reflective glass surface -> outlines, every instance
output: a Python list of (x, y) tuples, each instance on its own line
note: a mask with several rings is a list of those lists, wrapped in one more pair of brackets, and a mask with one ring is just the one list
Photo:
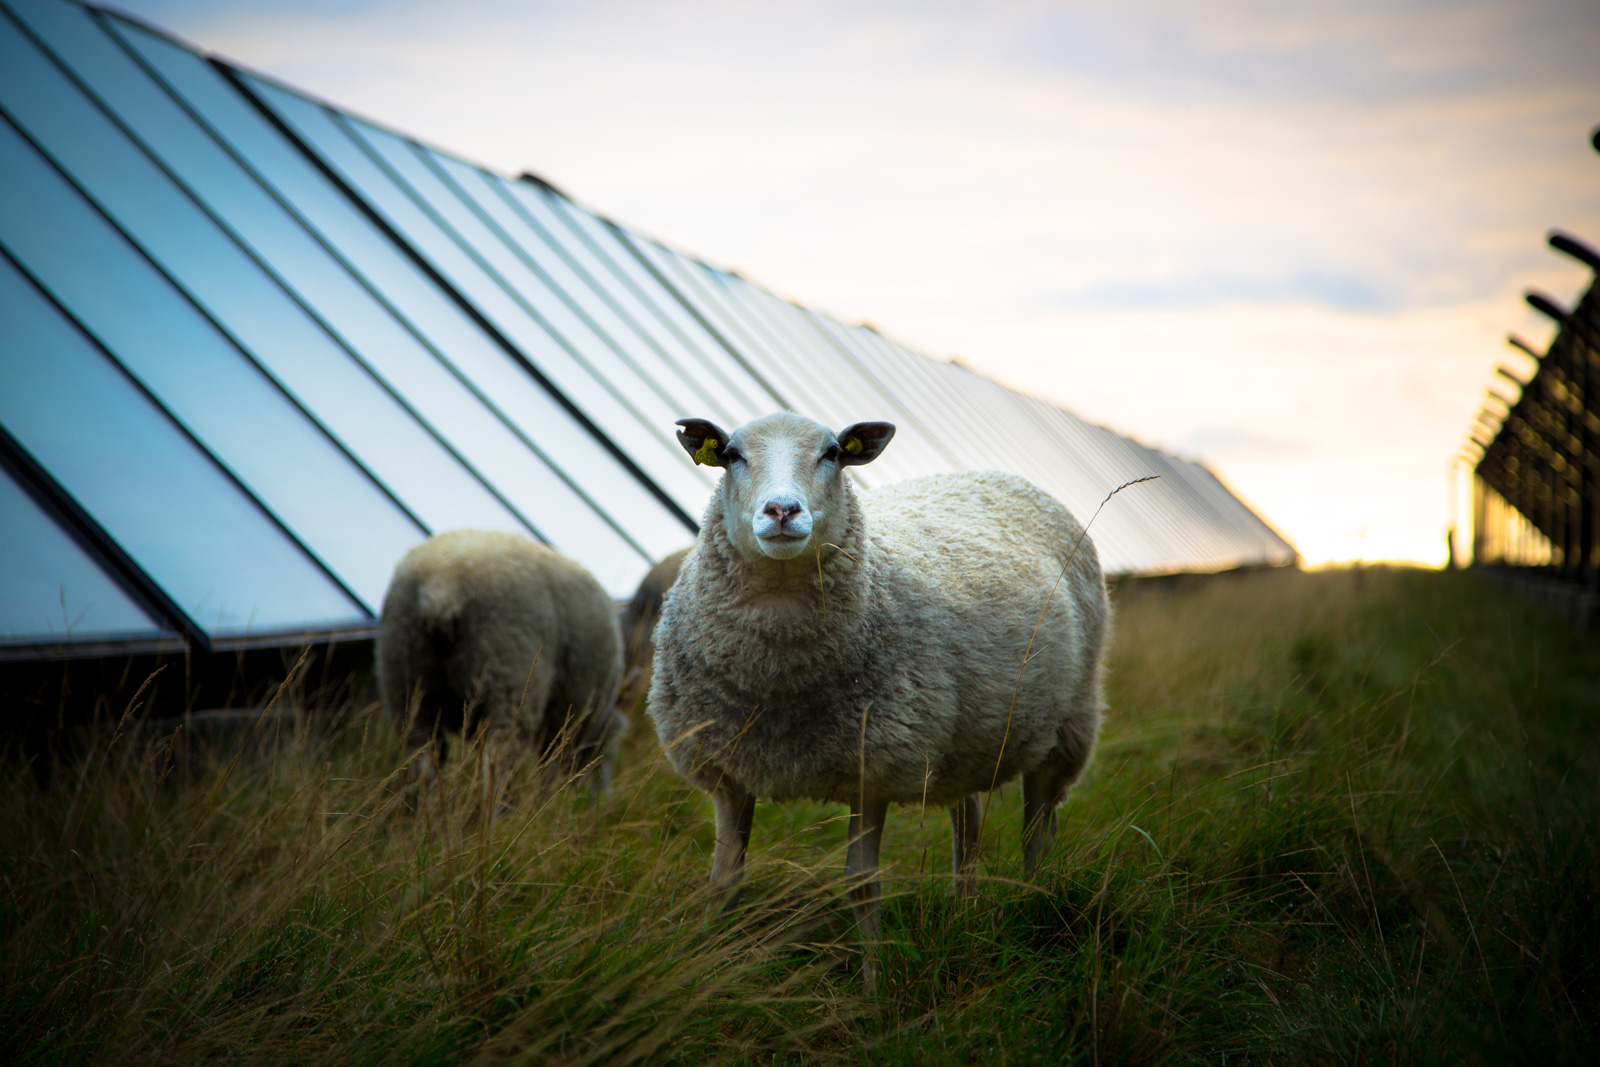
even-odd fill
[[(555, 347), (553, 342), (402, 187), (350, 139), (325, 110), (303, 98), (257, 79), (248, 79), (249, 87), (403, 238), (470, 301), (473, 308), (511, 344), (519, 341), (512, 327), (533, 338), (541, 350)], [(498, 365), (485, 361), (462, 367), (486, 394), (494, 399), (541, 448), (607, 514), (626, 522), (626, 529), (647, 534), (670, 518), (636, 476), (601, 451), (592, 434), (551, 400), (551, 395), (505, 352)], [(637, 434), (658, 465), (668, 459), (663, 443), (640, 430)], [(612, 438), (619, 449), (650, 475), (652, 468), (628, 448), (628, 441)], [(697, 518), (709, 493), (708, 484), (693, 507), (683, 511)], [(455, 360), (457, 351), (440, 347)]]
[(663, 343), (645, 330), (599, 287), (592, 273), (580, 267), (544, 226), (533, 220), (529, 211), (504, 191), (506, 181), (439, 152), (428, 152), (428, 157), (451, 178), (456, 185), (511, 244), (512, 248), (589, 327), (594, 336), (615, 347), (619, 355), (645, 375), (661, 383), (668, 400), (681, 415), (688, 405), (696, 405), (717, 422), (745, 422), (743, 412), (749, 408), (719, 377), (700, 372), (693, 361), (681, 362)]
[[(814, 324), (834, 340), (835, 344), (875, 380), (888, 386), (909, 413), (913, 425), (946, 469), (965, 469), (971, 466), (970, 458), (962, 458), (962, 444), (952, 432), (955, 427), (947, 423), (941, 428), (934, 415), (936, 408), (930, 407), (926, 382), (918, 374), (905, 372), (887, 354), (881, 337), (874, 330), (859, 326), (846, 326), (820, 313), (808, 312)], [(931, 363), (927, 358), (916, 355), (916, 363)]]
[(804, 363), (811, 363), (824, 370), (824, 381), (833, 388), (842, 403), (856, 409), (900, 410), (903, 406), (893, 390), (875, 379), (857, 362), (844, 356), (838, 347), (811, 324), (807, 315), (790, 302), (782, 299), (740, 277), (702, 266), (703, 273), (728, 294), (730, 307), (745, 314), (755, 330), (762, 333), (775, 349), (786, 351)]
[[(942, 427), (942, 444), (960, 446), (963, 465), (969, 469), (1001, 469), (1023, 476), (1063, 502), (1085, 522), (1099, 500), (1093, 480), (1085, 477), (1074, 458), (1037, 433), (1020, 432), (1018, 426), (1027, 422), (1004, 403), (1005, 389), (957, 366), (930, 360), (866, 330), (859, 330), (861, 343), (875, 345), (882, 362), (884, 376), (896, 382), (931, 424)], [(1102, 532), (1097, 523), (1095, 541), (1100, 545)], [(1102, 562), (1108, 562), (1105, 546), (1101, 545)]]
[[(716, 323), (720, 332), (770, 379), (784, 382), (780, 387), (802, 413), (836, 429), (864, 419), (888, 421), (897, 424), (896, 442), (880, 459), (853, 472), (864, 485), (877, 485), (948, 468), (943, 462), (935, 461), (898, 403), (869, 381), (822, 336), (806, 325), (804, 334), (793, 329), (794, 323), (774, 320), (761, 301), (781, 302), (742, 280), (653, 245), (650, 250), (659, 263), (670, 266), (684, 296), (695, 301), (704, 316)], [(897, 429), (906, 426), (905, 440), (901, 440)]]
[(745, 361), (758, 370), (794, 410), (814, 418), (834, 420), (844, 413), (834, 411), (828, 390), (802, 364), (782, 358), (752, 326), (730, 308), (725, 294), (709, 280), (709, 269), (653, 242), (630, 236), (631, 242), (683, 299), (692, 305)]
[[(0, 255), (0, 335), (7, 339), (0, 365), (0, 424), (201, 629), (214, 635), (360, 624), (369, 618), (246, 494), (4, 257)], [(14, 147), (4, 143), (0, 159)]]
[(363, 176), (357, 186), (467, 299), (572, 403), (690, 515), (699, 515), (709, 494), (711, 479), (699, 473), (668, 433), (677, 417), (650, 385), (627, 373), (615, 356), (599, 350), (583, 353), (588, 359), (607, 366), (612, 379), (597, 377), (577, 351), (540, 316), (540, 309), (561, 317), (548, 306), (536, 310), (528, 297), (542, 288), (515, 258), (428, 169), (409, 144), (384, 131), (338, 119), (287, 93), (269, 94), (273, 107), (283, 107), (298, 129), (304, 128), (317, 148), (340, 166)]
[[(474, 323), (416, 265), (209, 64), (173, 43), (115, 19), (108, 22), (237, 157), (288, 205), (386, 309), (404, 331), (383, 344), (362, 344), (360, 353), (389, 384), (558, 549), (582, 561), (614, 592), (630, 591), (648, 562), (680, 545), (687, 531), (648, 490), (607, 452), (595, 446), (587, 432)], [(552, 463), (560, 459), (578, 466), (582, 493)], [(596, 508), (634, 519), (620, 535)]]
[[(188, 49), (108, 14), (50, 0), (2, 0), (88, 88), (88, 98), (0, 18), (0, 106), (68, 176), (30, 172), (31, 157), (0, 142), (0, 193), (30, 208), (0, 221), (0, 237), (38, 278), (306, 549), (372, 606), (396, 553), (429, 529), (461, 524), (530, 530), (587, 564), (615, 593), (628, 591), (648, 560), (679, 545), (715, 478), (692, 465), (673, 441), (671, 420), (690, 413), (732, 425), (783, 405), (832, 423), (883, 417), (900, 427), (895, 447), (855, 476), (868, 485), (951, 467), (1003, 467), (1030, 477), (1087, 517), (1110, 487), (1148, 472), (1162, 477), (1109, 503), (1093, 530), (1111, 569), (1158, 570), (1288, 558), (1292, 550), (1203, 468), (1144, 446), (960, 368), (930, 360), (883, 336), (792, 305), (751, 283), (619, 230), (542, 185), (511, 181), (249, 76), (241, 79), (338, 177), (331, 181), (218, 70)], [(58, 222), (16, 218), (38, 203), (65, 221), (59, 255), (40, 236)], [(22, 188), (54, 178), (64, 191), (55, 201)], [(156, 323), (156, 340), (135, 343), (142, 315)], [(113, 219), (113, 228), (73, 197), (74, 187)], [(351, 202), (340, 180), (380, 222)], [(64, 264), (88, 264), (79, 280)]]
[(386, 355), (418, 348), (417, 342), (319, 242), (117, 46), (84, 9), (52, 0), (9, 0), (51, 49), (207, 209), (307, 307), (314, 309), (325, 329), (319, 330), (283, 303), (287, 327), (245, 339), (295, 395), (430, 528), (473, 526), (528, 531), (351, 352)]
[(702, 339), (695, 345), (656, 305), (667, 300), (683, 314), (677, 299), (653, 283), (654, 301), (643, 295), (636, 280), (616, 264), (615, 257), (625, 255), (635, 272), (643, 272), (636, 259), (599, 220), (569, 202), (527, 182), (492, 179), (496, 189), (594, 289), (630, 327), (677, 366), (682, 374), (725, 390), (726, 400), (736, 413), (729, 421), (743, 422), (782, 407), (763, 384), (700, 328), (694, 332)]
[(530, 207), (547, 206), (553, 217), (565, 223), (572, 234), (606, 264), (623, 285), (684, 349), (701, 357), (709, 372), (742, 386), (747, 400), (762, 413), (789, 407), (789, 403), (759, 370), (710, 332), (705, 324), (691, 312), (674, 288), (670, 288), (641, 259), (642, 252), (635, 247), (635, 242), (644, 240), (619, 233), (605, 222), (561, 196), (525, 182), (509, 183), (518, 201)]
[(1197, 558), (1227, 558), (1237, 556), (1244, 545), (1239, 533), (1203, 494), (1198, 491), (1185, 470), (1188, 465), (1182, 461), (1136, 442), (1131, 442), (1144, 466), (1158, 473), (1163, 487), (1170, 498), (1168, 502), (1175, 515), (1183, 515), (1187, 520), (1180, 524), (1194, 546)]
[(945, 364), (943, 369), (963, 395), (984, 411), (985, 425), (1005, 428), (1005, 443), (1016, 458), (1014, 469), (1062, 500), (1084, 524), (1093, 521), (1091, 535), (1100, 552), (1103, 566), (1112, 571), (1128, 571), (1141, 559), (1165, 559), (1150, 524), (1134, 522), (1125, 498), (1095, 514), (1108, 492), (1124, 481), (1150, 473), (1099, 476), (1083, 462), (1082, 453), (1069, 452), (1040, 430), (1016, 408), (1010, 392), (963, 367)]
[[(1021, 423), (1055, 444), (1059, 454), (1070, 456), (1093, 477), (1081, 507), (1085, 518), (1100, 509), (1092, 531), (1107, 569), (1122, 571), (1138, 569), (1169, 569), (1175, 560), (1194, 558), (1197, 550), (1193, 538), (1185, 531), (1175, 531), (1163, 471), (1123, 445), (1120, 437), (1076, 420), (1059, 420), (1066, 433), (1053, 434), (1029, 418), (1027, 408), (1043, 410), (1046, 406), (1031, 398), (1010, 398), (1004, 398)], [(1126, 482), (1154, 475), (1159, 480), (1131, 486), (1107, 501), (1107, 494)]]
[(0, 148), (1, 198), (31, 207), (0, 216), (0, 235), (18, 259), (349, 588), (375, 612), (399, 556), (425, 535), (423, 530), (232, 342), (239, 339), (294, 359), (302, 346), (326, 345), (327, 339), (274, 282), (30, 43), (9, 19), (0, 19), (0, 103), (182, 289), (181, 294), (8, 125)]
[(1166, 457), (1103, 427), (1091, 427), (1107, 453), (1118, 458), (1126, 471), (1157, 475), (1158, 480), (1129, 491), (1128, 507), (1143, 506), (1149, 508), (1149, 525), (1163, 536), (1162, 546), (1169, 560), (1180, 566), (1187, 566), (1213, 558), (1225, 558), (1231, 554), (1226, 542), (1219, 543), (1210, 523), (1213, 517), (1205, 509), (1196, 507), (1181, 476), (1176, 476)]
[(547, 338), (528, 337), (538, 349), (539, 363), (561, 377), (561, 384), (589, 390), (592, 386), (573, 375), (584, 374), (610, 391), (615, 401), (631, 411), (644, 427), (671, 422), (674, 403), (666, 384), (621, 357), (613, 346), (602, 340), (509, 246), (491, 224), (478, 214), (428, 162), (430, 153), (391, 133), (351, 119), (344, 124), (449, 228), (468, 255), (472, 256), (521, 310), (544, 330)]
[(831, 389), (840, 422), (881, 418), (897, 424), (894, 463), (884, 465), (881, 460), (872, 464), (878, 477), (887, 482), (950, 468), (948, 460), (930, 440), (922, 422), (902, 397), (894, 380), (873, 375), (865, 365), (815, 324), (815, 316), (739, 277), (718, 273), (717, 278), (751, 316), (763, 319), (768, 329), (805, 363), (818, 367), (822, 381)]
[(686, 301), (737, 351), (793, 403), (797, 411), (818, 410), (821, 403), (816, 380), (801, 367), (783, 359), (771, 346), (770, 340), (731, 308), (727, 295), (713, 280), (714, 271), (704, 265), (654, 243), (636, 239), (634, 243), (673, 286), (674, 290)]
[(127, 596), (45, 511), (0, 466), (0, 641), (49, 642), (90, 638), (152, 636), (163, 633), (161, 626)]

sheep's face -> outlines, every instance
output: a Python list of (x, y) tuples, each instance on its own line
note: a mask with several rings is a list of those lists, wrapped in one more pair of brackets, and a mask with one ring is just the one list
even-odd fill
[(728, 435), (709, 422), (692, 419), (680, 420), (679, 440), (697, 462), (724, 468), (725, 473), (719, 485), (725, 529), (734, 546), (746, 557), (789, 560), (824, 542), (839, 543), (847, 533), (843, 469), (874, 460), (894, 435), (894, 426), (879, 422), (859, 423), (837, 433), (809, 419), (783, 411), (754, 421)]

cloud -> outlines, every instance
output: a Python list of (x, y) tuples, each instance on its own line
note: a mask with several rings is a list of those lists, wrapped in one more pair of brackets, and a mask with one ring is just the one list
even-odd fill
[(1181, 454), (1225, 461), (1242, 456), (1253, 456), (1283, 460), (1297, 461), (1311, 454), (1313, 450), (1306, 442), (1297, 438), (1257, 432), (1234, 425), (1202, 427), (1187, 433), (1177, 451)]

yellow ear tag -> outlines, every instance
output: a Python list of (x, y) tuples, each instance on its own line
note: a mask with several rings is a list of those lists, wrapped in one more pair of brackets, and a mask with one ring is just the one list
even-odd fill
[(716, 450), (719, 444), (718, 438), (706, 438), (697, 451), (693, 453), (693, 458), (697, 465), (718, 466), (718, 459)]
[(849, 436), (843, 444), (845, 451), (853, 455), (858, 455), (862, 453), (864, 446), (862, 441), (858, 438), (854, 436)]

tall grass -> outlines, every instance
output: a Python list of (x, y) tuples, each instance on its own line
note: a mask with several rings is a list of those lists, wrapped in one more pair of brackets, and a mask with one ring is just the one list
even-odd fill
[(865, 996), (842, 883), (843, 809), (825, 805), (759, 805), (741, 908), (714, 914), (704, 879), (712, 842), (709, 804), (665, 765), (645, 722), (627, 738), (614, 790), (603, 798), (514, 786), (494, 819), (484, 810), (475, 755), (462, 745), (433, 789), (411, 784), (398, 738), (371, 704), (290, 728), (186, 762), (180, 748), (111, 722), (42, 786), (16, 761), (0, 766), (0, 1059), (29, 1064), (227, 1061), (375, 1063), (1278, 1063), (1581, 1062), (1600, 1035), (1600, 751), (1600, 641), (1545, 618), (1469, 574), (1373, 570), (1244, 574), (1182, 584), (1128, 583), (1120, 591), (1109, 717), (1095, 764), (1065, 805), (1059, 847), (1036, 879), (1021, 879), (1019, 790), (1002, 788), (988, 812), (980, 894), (960, 902), (950, 894), (948, 824), (943, 812), (894, 808), (885, 837), (886, 891), (877, 994)]

